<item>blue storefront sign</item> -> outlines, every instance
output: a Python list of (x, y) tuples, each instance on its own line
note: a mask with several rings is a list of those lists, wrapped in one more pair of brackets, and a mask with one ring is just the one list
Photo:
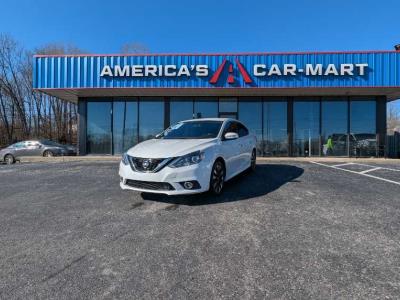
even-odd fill
[(374, 52), (311, 53), (295, 53), (237, 54), (217, 55), (211, 54), (146, 55), (98, 55), (34, 56), (34, 88), (41, 89), (120, 88), (291, 88), (376, 87), (400, 87), (400, 51), (379, 51)]

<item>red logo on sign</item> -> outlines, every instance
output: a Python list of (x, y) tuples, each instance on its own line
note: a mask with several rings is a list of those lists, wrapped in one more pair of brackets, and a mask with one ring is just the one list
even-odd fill
[[(233, 64), (225, 59), (224, 59), (210, 79), (209, 82), (212, 84), (216, 84), (218, 81), (224, 69), (227, 64), (229, 65), (228, 70), (228, 74), (227, 81), (230, 85), (235, 83), (235, 79), (233, 75)], [(243, 78), (245, 83), (249, 84), (252, 83), (252, 80), (248, 73), (241, 63), (240, 63), (238, 59), (236, 59), (236, 64), (239, 71), (239, 72)]]

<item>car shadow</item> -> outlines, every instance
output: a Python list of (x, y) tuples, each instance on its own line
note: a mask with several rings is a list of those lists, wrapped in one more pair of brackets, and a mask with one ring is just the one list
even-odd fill
[(304, 171), (303, 169), (292, 165), (272, 164), (259, 164), (253, 172), (247, 171), (226, 182), (223, 194), (219, 196), (215, 196), (208, 193), (189, 195), (169, 196), (160, 194), (142, 193), (142, 199), (181, 205), (205, 205), (245, 200), (265, 195), (272, 192), (288, 182), (295, 182), (297, 178), (301, 176)]

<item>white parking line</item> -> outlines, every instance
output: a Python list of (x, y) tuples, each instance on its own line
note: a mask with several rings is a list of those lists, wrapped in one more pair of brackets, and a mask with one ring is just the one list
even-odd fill
[[(398, 185), (400, 185), (400, 182), (395, 181), (383, 178), (369, 174), (355, 171), (341, 168), (334, 165), (328, 165), (313, 161), (310, 161), (310, 163), (311, 163), (334, 169), (340, 170), (351, 173), (357, 174), (359, 175), (368, 177), (383, 181), (391, 183)], [(383, 169), (395, 171), (400, 171), (400, 170), (387, 168), (380, 168)], [(369, 170), (367, 171), (373, 171), (371, 170), (373, 169)], [(369, 165), (364, 165), (367, 166)], [(374, 166), (369, 166), (372, 167)]]
[[(384, 167), (379, 167), (383, 170), (387, 170), (391, 171), (400, 172), (400, 169), (396, 169)], [(369, 164), (355, 163), (351, 163), (353, 164), (363, 166), (374, 168), (376, 166), (367, 165)]]
[(364, 174), (370, 172), (371, 172), (382, 169), (381, 167), (378, 167), (374, 168), (362, 171), (358, 172), (361, 174)]
[(334, 165), (332, 166), (336, 167), (345, 166), (349, 165), (353, 165), (355, 163), (349, 162), (351, 163), (346, 163)]

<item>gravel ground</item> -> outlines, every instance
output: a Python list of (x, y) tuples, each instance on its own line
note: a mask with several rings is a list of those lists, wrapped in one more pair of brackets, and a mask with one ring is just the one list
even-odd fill
[[(23, 163), (11, 166), (0, 165), (0, 299), (194, 299), (236, 298), (241, 299), (268, 298), (296, 299), (357, 298), (400, 298), (400, 186), (395, 184), (308, 162), (284, 161), (265, 161), (259, 164), (255, 173), (243, 174), (229, 183), (223, 196), (218, 198), (207, 195), (179, 197), (165, 197), (120, 190), (117, 173), (118, 163), (114, 161), (74, 161), (51, 163)], [(390, 179), (400, 181), (400, 172), (377, 170), (391, 175)]]

